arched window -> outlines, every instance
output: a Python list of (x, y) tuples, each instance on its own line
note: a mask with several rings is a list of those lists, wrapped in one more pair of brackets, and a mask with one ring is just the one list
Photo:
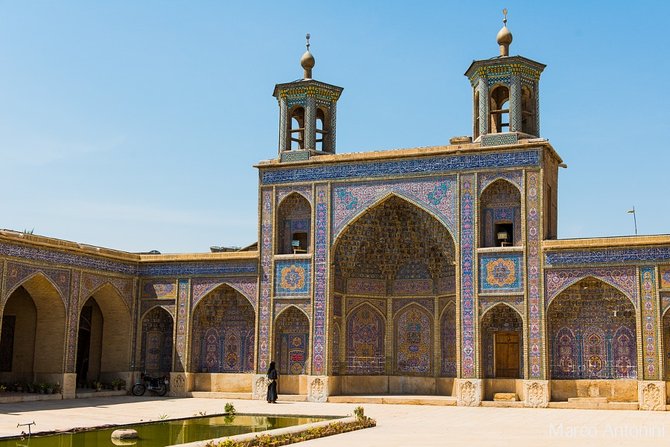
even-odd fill
[(322, 109), (318, 107), (316, 115), (316, 141), (315, 139), (316, 146), (315, 148), (317, 151), (330, 152), (331, 150), (328, 136), (329, 132), (327, 124), (328, 120), (327, 113)]
[(527, 134), (537, 136), (536, 102), (533, 90), (529, 86), (523, 85), (522, 90), (521, 106), (522, 112), (522, 127), (521, 131)]
[(282, 201), (278, 209), (277, 232), (278, 237), (277, 244), (277, 254), (307, 253), (311, 251), (311, 207), (308, 201), (301, 195), (297, 193), (293, 193)]
[(480, 120), (479, 115), (479, 98), (480, 96), (478, 91), (475, 91), (474, 98), (474, 103), (473, 107), (474, 113), (474, 120), (473, 139), (475, 139), (479, 137)]
[(480, 247), (513, 246), (520, 245), (522, 240), (521, 225), (521, 196), (519, 190), (508, 181), (500, 179), (488, 186), (481, 195), (480, 204)]
[(291, 110), (290, 114), (288, 134), (289, 141), (287, 145), (291, 150), (299, 150), (305, 148), (305, 109), (302, 107), (296, 107)]
[(509, 121), (509, 89), (504, 86), (497, 86), (491, 91), (490, 98), (490, 133), (499, 133), (509, 131), (510, 124)]

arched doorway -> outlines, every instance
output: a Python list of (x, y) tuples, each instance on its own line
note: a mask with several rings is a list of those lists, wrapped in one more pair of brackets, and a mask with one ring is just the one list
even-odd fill
[(276, 317), (274, 328), (274, 360), (280, 375), (278, 390), (282, 394), (306, 394), (306, 389), (301, 385), (299, 375), (309, 374), (310, 353), (309, 349), (310, 337), (310, 324), (307, 315), (294, 306), (289, 306)]
[(77, 361), (76, 368), (78, 386), (92, 386), (92, 382), (111, 383), (113, 379), (122, 378), (129, 381), (132, 325), (129, 310), (118, 292), (111, 284), (107, 283), (98, 289), (87, 298), (80, 310), (77, 350)]
[(200, 300), (193, 313), (193, 322), (191, 352), (191, 371), (203, 373), (239, 373), (252, 372), (254, 368), (254, 338), (255, 316), (253, 308), (247, 299), (238, 291), (227, 285), (222, 285)]
[(484, 378), (523, 378), (523, 320), (516, 310), (505, 304), (497, 304), (483, 315), (481, 319), (481, 350)]
[(172, 370), (173, 346), (173, 319), (168, 311), (160, 307), (155, 307), (147, 312), (142, 319), (140, 370), (144, 371), (151, 376), (161, 376), (169, 374)]
[(437, 386), (438, 378), (456, 374), (456, 320), (453, 308), (444, 313), (445, 302), (455, 302), (455, 244), (446, 226), (428, 211), (398, 195), (389, 195), (348, 224), (335, 242), (331, 272), (337, 294), (344, 304), (343, 312), (346, 323), (341, 329), (345, 332), (342, 338), (346, 347), (345, 364), (340, 370), (352, 375), (391, 375), (433, 377), (434, 381), (414, 379), (402, 381), (378, 378), (370, 379), (371, 389), (356, 388), (353, 380), (344, 382), (352, 386), (343, 388), (342, 393), (388, 392), (407, 393), (434, 393), (449, 386)]
[(55, 383), (63, 383), (66, 322), (64, 304), (60, 294), (52, 283), (41, 274), (33, 276), (13, 291), (5, 304), (2, 314), (2, 333), (0, 337), (0, 382), (25, 382), (32, 383), (36, 381)]
[(586, 278), (569, 287), (558, 295), (550, 304), (547, 313), (551, 373), (552, 379), (633, 379), (637, 377), (636, 312), (632, 303), (621, 291), (602, 281), (594, 278)]

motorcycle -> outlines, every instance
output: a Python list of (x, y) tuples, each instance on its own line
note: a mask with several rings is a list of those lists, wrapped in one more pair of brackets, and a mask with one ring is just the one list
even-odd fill
[(167, 376), (157, 377), (152, 377), (142, 373), (139, 382), (135, 384), (132, 388), (132, 394), (136, 396), (141, 396), (148, 390), (153, 392), (159, 396), (163, 396), (167, 393), (168, 389), (168, 385), (169, 381)]

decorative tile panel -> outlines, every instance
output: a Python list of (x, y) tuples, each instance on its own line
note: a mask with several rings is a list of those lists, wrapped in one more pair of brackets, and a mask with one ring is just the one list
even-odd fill
[(513, 184), (519, 188), (520, 192), (523, 190), (523, 172), (517, 170), (513, 171), (508, 171), (484, 173), (478, 173), (478, 190), (480, 194), (492, 183), (500, 179), (506, 180)]
[(326, 355), (326, 302), (328, 287), (329, 245), (329, 237), (328, 230), (329, 226), (328, 211), (328, 185), (317, 185), (316, 190), (315, 223), (314, 279), (315, 283), (314, 291), (313, 352), (311, 374), (316, 375), (323, 375), (326, 371), (325, 359)]
[(257, 274), (258, 268), (256, 260), (242, 262), (238, 261), (194, 262), (180, 262), (140, 264), (138, 273), (140, 277), (163, 276), (185, 276), (208, 275), (213, 276), (222, 275), (253, 275)]
[(631, 264), (648, 263), (670, 261), (670, 246), (663, 247), (615, 248), (584, 250), (569, 250), (551, 251), (545, 252), (545, 266), (552, 267), (567, 265), (608, 264), (627, 263)]
[(336, 238), (342, 229), (358, 215), (365, 211), (389, 194), (393, 193), (421, 206), (433, 213), (450, 231), (452, 235), (457, 236), (458, 232), (456, 202), (456, 181), (454, 176), (440, 178), (420, 179), (409, 181), (399, 181), (372, 183), (348, 183), (344, 185), (334, 186), (332, 192), (332, 206), (333, 238)]
[(545, 308), (549, 305), (551, 301), (555, 297), (568, 287), (582, 279), (590, 276), (599, 279), (623, 292), (633, 303), (636, 308), (638, 308), (638, 297), (637, 274), (635, 267), (616, 266), (614, 267), (590, 268), (560, 269), (545, 269)]
[(644, 380), (659, 380), (660, 376), (660, 369), (658, 359), (658, 341), (657, 337), (658, 329), (659, 312), (656, 285), (656, 272), (654, 267), (640, 267), (640, 272), (642, 300), (642, 326), (644, 373)]
[(418, 295), (420, 296), (433, 295), (433, 281), (429, 279), (410, 279), (406, 280), (397, 280), (393, 281), (392, 286), (394, 295)]
[(112, 272), (133, 275), (137, 274), (137, 263), (115, 261), (107, 258), (97, 257), (58, 251), (44, 248), (25, 245), (14, 244), (6, 242), (0, 242), (0, 256), (6, 256), (18, 258), (25, 260), (45, 262), (56, 264), (63, 266), (71, 266), (108, 272)]
[(69, 296), (70, 288), (70, 271), (65, 269), (46, 268), (27, 264), (11, 262), (7, 262), (7, 270), (4, 288), (4, 295), (0, 301), (0, 307), (3, 307), (12, 292), (19, 286), (35, 274), (39, 273), (45, 276), (58, 292), (65, 306), (67, 306), (67, 300)]
[(432, 314), (434, 311), (435, 304), (433, 298), (402, 298), (398, 299), (392, 299), (392, 309), (394, 316), (401, 309), (406, 306), (410, 304), (417, 304), (422, 307), (428, 311)]
[(313, 198), (312, 189), (311, 185), (303, 185), (301, 186), (296, 186), (276, 188), (276, 203), (280, 204), (282, 200), (288, 196), (293, 193), (298, 193), (308, 200), (309, 203), (312, 204)]
[(84, 299), (82, 303), (83, 305), (87, 298), (91, 296), (101, 287), (105, 284), (111, 284), (118, 293), (120, 297), (126, 305), (129, 311), (133, 310), (133, 278), (123, 278), (107, 276), (84, 272), (82, 275), (81, 290), (81, 295)]
[(386, 315), (387, 309), (387, 299), (385, 298), (378, 299), (370, 298), (346, 298), (346, 313), (349, 314), (352, 310), (360, 305), (360, 304), (367, 303), (371, 305), (375, 308), (379, 310), (382, 315)]
[(387, 292), (386, 289), (386, 281), (382, 279), (366, 278), (349, 278), (347, 281), (347, 294), (354, 295), (366, 295), (385, 296)]
[(186, 345), (187, 339), (189, 307), (189, 292), (190, 286), (188, 280), (179, 280), (178, 285), (177, 323), (176, 324), (176, 344), (175, 351), (176, 357), (174, 367), (176, 372), (181, 372), (185, 371), (187, 359)]
[(660, 268), (659, 266), (660, 274), (660, 288), (663, 289), (670, 289), (670, 266), (661, 266)]
[(307, 259), (300, 259), (298, 260), (276, 260), (274, 276), (275, 280), (275, 296), (279, 297), (298, 296), (308, 296), (311, 292), (311, 260)]
[(143, 300), (140, 305), (140, 317), (144, 315), (151, 309), (155, 307), (160, 307), (167, 311), (171, 315), (174, 321), (176, 314), (175, 316), (176, 308), (176, 299), (152, 299), (150, 300)]
[(255, 277), (229, 277), (227, 278), (194, 278), (192, 281), (192, 293), (191, 298), (193, 307), (206, 295), (222, 285), (227, 285), (234, 289), (241, 294), (247, 299), (255, 310), (257, 306), (257, 288), (258, 279)]
[(546, 374), (543, 366), (544, 350), (542, 337), (543, 329), (543, 309), (541, 297), (542, 291), (542, 278), (540, 273), (541, 265), (540, 251), (541, 239), (541, 231), (540, 212), (541, 206), (540, 187), (540, 172), (531, 172), (527, 174), (526, 191), (527, 253), (528, 310), (528, 321), (529, 331), (528, 338), (530, 379), (544, 379)]
[(479, 314), (482, 315), (497, 304), (503, 303), (507, 304), (517, 310), (522, 315), (524, 311), (524, 297), (523, 293), (518, 295), (505, 295), (493, 296), (483, 295), (479, 297)]
[(475, 281), (474, 277), (475, 271), (475, 230), (474, 226), (475, 218), (475, 175), (461, 175), (461, 182), (461, 262), (461, 362), (462, 378), (472, 378), (476, 376), (475, 309)]
[(78, 342), (79, 321), (80, 277), (80, 272), (77, 270), (73, 270), (71, 282), (72, 293), (69, 298), (68, 305), (68, 328), (67, 345), (66, 368), (65, 372), (70, 373), (76, 372), (76, 350)]
[(142, 281), (141, 296), (142, 298), (177, 299), (177, 279), (162, 279), (160, 280), (146, 280)]
[(269, 169), (261, 166), (261, 184), (265, 185), (296, 182), (302, 182), (359, 178), (375, 178), (383, 177), (421, 174), (446, 173), (457, 171), (492, 168), (535, 167), (540, 166), (541, 152), (538, 148), (532, 150), (498, 153), (455, 155), (450, 155), (375, 162), (339, 164), (334, 165), (328, 164), (321, 165), (289, 168), (277, 168)]
[(273, 226), (273, 204), (272, 195), (273, 193), (271, 189), (264, 189), (261, 194), (261, 222), (259, 248), (260, 252), (260, 293), (258, 315), (258, 347), (257, 372), (263, 373), (267, 370), (270, 360), (270, 350), (271, 304), (272, 270), (272, 258), (273, 248), (272, 244)]
[(508, 254), (492, 254), (480, 255), (480, 272), (479, 276), (480, 288), (480, 292), (485, 293), (516, 292), (522, 292), (524, 287), (523, 276), (523, 255), (520, 253), (512, 253)]

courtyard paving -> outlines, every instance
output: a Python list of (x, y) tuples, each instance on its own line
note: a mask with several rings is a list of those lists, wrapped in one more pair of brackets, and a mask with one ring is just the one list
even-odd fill
[[(582, 446), (670, 446), (670, 412), (500, 408), (365, 404), (365, 413), (377, 420), (377, 427), (298, 444), (302, 446), (462, 446)], [(275, 406), (262, 401), (200, 398), (160, 398), (122, 396), (69, 400), (12, 403), (0, 404), (0, 438), (20, 434), (17, 424), (35, 421), (34, 431), (66, 430), (71, 428), (134, 423), (160, 419), (167, 415), (169, 419), (193, 416), (203, 412), (210, 414), (222, 413), (225, 403), (232, 402), (239, 413), (262, 413), (308, 415), (350, 415), (357, 405), (351, 404), (279, 401)]]

